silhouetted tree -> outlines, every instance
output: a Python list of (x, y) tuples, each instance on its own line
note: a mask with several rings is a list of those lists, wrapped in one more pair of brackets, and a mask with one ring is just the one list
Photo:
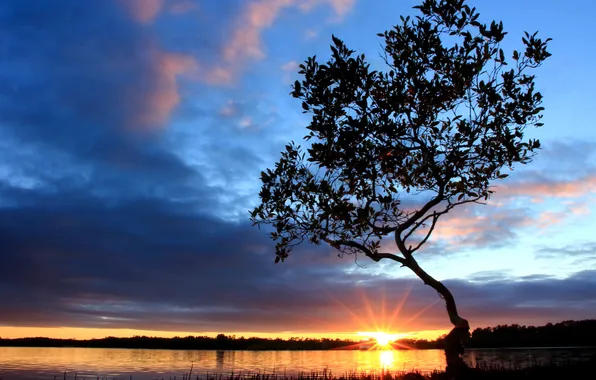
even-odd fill
[[(534, 34), (525, 33), (523, 52), (513, 51), (508, 62), (500, 44), (506, 34), (501, 23), (480, 24), (478, 13), (462, 0), (426, 0), (416, 7), (421, 14), (413, 18), (403, 16), (399, 25), (383, 33), (386, 71), (373, 70), (363, 56), (348, 49), (342, 40), (333, 35), (332, 56), (325, 64), (312, 57), (300, 66), (301, 81), (296, 81), (291, 94), (302, 101), (303, 112), (313, 114), (305, 139), (312, 144), (305, 150), (292, 142), (286, 146), (274, 168), (262, 172), (261, 204), (251, 211), (251, 219), (255, 225), (267, 224), (274, 227), (271, 237), (276, 243), (276, 263), (287, 258), (292, 248), (305, 240), (315, 244), (326, 243), (343, 253), (364, 255), (377, 262), (383, 259), (393, 260), (410, 269), (426, 284), (435, 289), (445, 301), (449, 318), (455, 328), (450, 335), (455, 345), (469, 329), (468, 322), (458, 314), (454, 298), (448, 289), (419, 266), (414, 255), (429, 238), (440, 217), (457, 207), (469, 203), (481, 203), (490, 197), (490, 181), (505, 178), (502, 168), (530, 161), (539, 145), (539, 140), (523, 139), (526, 126), (541, 126), (541, 94), (535, 90), (534, 77), (526, 72), (539, 66), (550, 55), (546, 50), (548, 39), (544, 42)], [(394, 239), (397, 251), (384, 252), (380, 242), (387, 237)], [(415, 199), (402, 204), (404, 194), (416, 195)]]

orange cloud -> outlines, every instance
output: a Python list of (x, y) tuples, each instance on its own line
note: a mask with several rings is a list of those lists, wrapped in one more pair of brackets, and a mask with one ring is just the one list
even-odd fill
[(162, 8), (165, 0), (119, 0), (120, 4), (125, 7), (135, 20), (142, 23), (149, 23), (158, 15)]
[(583, 196), (587, 194), (596, 192), (596, 175), (590, 175), (580, 178), (567, 181), (563, 181), (541, 182), (537, 181), (531, 182), (514, 183), (509, 185), (499, 185), (495, 187), (495, 196), (500, 197), (504, 196), (511, 197), (529, 197), (539, 202), (548, 197), (565, 198), (575, 198)]
[[(542, 217), (542, 213), (528, 214), (520, 210), (496, 211), (488, 205), (486, 209), (482, 206), (469, 206), (455, 214), (447, 216), (438, 222), (432, 236), (433, 240), (438, 239), (451, 246), (478, 246), (496, 244), (501, 244), (515, 237), (514, 230), (531, 226), (537, 226), (541, 228), (547, 227), (552, 220), (546, 216)], [(423, 236), (429, 229), (425, 229), (416, 235)]]
[(199, 68), (198, 64), (194, 58), (188, 55), (169, 53), (158, 51), (153, 52), (153, 58), (155, 66), (156, 83), (156, 87), (150, 91), (145, 95), (141, 113), (132, 123), (135, 127), (139, 127), (145, 129), (163, 125), (168, 119), (171, 112), (180, 101), (180, 95), (178, 89), (177, 79), (179, 75), (196, 76)]
[[(596, 176), (590, 175), (578, 179), (565, 181), (530, 181), (496, 186), (494, 198), (488, 203), (494, 207), (469, 206), (449, 215), (437, 224), (433, 237), (443, 240), (450, 244), (477, 244), (484, 241), (483, 235), (492, 236), (499, 234), (505, 238), (511, 229), (533, 227), (540, 231), (561, 223), (567, 222), (571, 218), (581, 217), (590, 214), (590, 203), (592, 199), (589, 194), (596, 194)], [(557, 200), (560, 205), (556, 210), (550, 209), (534, 209), (530, 211), (516, 208), (510, 209), (504, 209), (500, 207), (518, 198), (530, 198), (531, 203), (540, 203), (546, 200)]]
[(223, 50), (223, 60), (222, 67), (219, 67), (220, 74), (226, 73), (226, 76), (220, 75), (218, 83), (225, 83), (221, 78), (230, 79), (239, 68), (245, 59), (261, 60), (266, 56), (263, 50), (261, 35), (262, 31), (273, 24), (282, 10), (289, 7), (297, 6), (305, 12), (310, 11), (314, 7), (321, 4), (327, 3), (331, 5), (337, 17), (341, 18), (353, 7), (355, 0), (256, 0), (249, 3), (238, 20), (236, 29), (233, 31), (231, 40), (227, 43)]
[(353, 7), (355, 3), (355, 0), (306, 0), (301, 3), (300, 8), (305, 11), (309, 11), (311, 9), (316, 6), (324, 3), (328, 3), (335, 10), (336, 16), (340, 18), (346, 15)]
[(309, 11), (316, 6), (325, 3), (329, 3), (333, 8), (338, 17), (343, 17), (353, 6), (356, 0), (309, 0), (300, 2), (296, 0), (261, 0), (250, 3), (241, 17), (238, 28), (235, 31), (231, 40), (224, 50), (224, 56), (226, 60), (231, 61), (246, 57), (256, 59), (262, 59), (265, 55), (262, 50), (260, 35), (262, 30), (272, 25), (280, 12), (285, 8), (298, 5), (304, 11)]
[(232, 39), (224, 49), (224, 56), (225, 60), (231, 62), (246, 57), (256, 59), (260, 59), (265, 56), (262, 50), (260, 36), (262, 30), (272, 24), (282, 9), (292, 5), (296, 0), (278, 0), (274, 1), (268, 0), (263, 0), (250, 3), (241, 17), (241, 21), (238, 27), (233, 34)]
[(557, 211), (544, 211), (538, 215), (538, 216), (535, 220), (536, 225), (540, 229), (544, 229), (562, 222), (564, 220), (569, 216), (569, 212)]
[(353, 7), (355, 3), (355, 0), (329, 0), (327, 1), (331, 4), (335, 11), (337, 15), (341, 17), (347, 14)]
[(433, 234), (434, 238), (444, 239), (448, 240), (454, 238), (470, 236), (481, 232), (482, 231), (487, 219), (485, 216), (464, 216), (462, 217), (452, 217), (448, 218), (448, 221), (444, 220), (437, 224), (436, 228)]

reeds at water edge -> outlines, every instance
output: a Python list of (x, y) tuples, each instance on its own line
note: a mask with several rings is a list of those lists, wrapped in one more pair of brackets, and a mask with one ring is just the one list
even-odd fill
[[(182, 376), (173, 376), (150, 379), (154, 380), (445, 380), (454, 378), (452, 374), (437, 370), (425, 373), (418, 371), (402, 371), (350, 372), (337, 375), (327, 369), (319, 372), (305, 372), (294, 375), (288, 375), (284, 372), (267, 374), (242, 372), (225, 374), (221, 373), (196, 373), (191, 365), (190, 371)], [(459, 375), (455, 379), (468, 380), (582, 380), (596, 379), (596, 358), (586, 361), (577, 361), (542, 363), (537, 363), (529, 367), (518, 367), (511, 365), (507, 366), (485, 363), (478, 365)], [(112, 376), (95, 376), (64, 372), (61, 376), (54, 376), (52, 380), (133, 380), (137, 378), (147, 378), (141, 375)], [(6, 378), (0, 377), (0, 380), (13, 380)]]

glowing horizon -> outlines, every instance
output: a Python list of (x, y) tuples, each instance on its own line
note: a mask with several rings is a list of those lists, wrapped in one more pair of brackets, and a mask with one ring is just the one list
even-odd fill
[(405, 338), (411, 335), (410, 334), (404, 333), (391, 333), (378, 331), (376, 332), (358, 332), (357, 335), (371, 338), (375, 339), (377, 344), (382, 347), (387, 347), (391, 343), (399, 339)]
[[(331, 333), (281, 332), (276, 333), (268, 332), (205, 332), (173, 331), (122, 329), (81, 328), (77, 327), (22, 327), (0, 326), (0, 338), (11, 339), (38, 337), (57, 339), (74, 339), (78, 340), (95, 339), (99, 339), (109, 337), (122, 337), (145, 336), (170, 338), (174, 337), (199, 336), (215, 337), (219, 334), (224, 334), (228, 336), (244, 337), (247, 338), (253, 337), (274, 339), (279, 338), (283, 339), (298, 338), (337, 339), (359, 341), (364, 334), (380, 334), (379, 332), (375, 333), (353, 332)], [(409, 337), (416, 339), (422, 339), (433, 340), (448, 332), (448, 330), (422, 330), (395, 334), (385, 334), (391, 336), (398, 336), (398, 339)]]

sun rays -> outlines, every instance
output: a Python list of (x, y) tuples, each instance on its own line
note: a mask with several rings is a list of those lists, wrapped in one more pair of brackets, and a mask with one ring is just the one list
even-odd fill
[(327, 296), (332, 300), (331, 305), (351, 319), (351, 327), (356, 330), (359, 342), (344, 348), (351, 349), (388, 351), (396, 349), (412, 349), (398, 340), (414, 336), (403, 331), (417, 330), (416, 322), (421, 315), (436, 304), (440, 299), (435, 300), (423, 306), (413, 313), (409, 311), (404, 316), (403, 310), (414, 283), (410, 282), (409, 286), (389, 292), (384, 288), (373, 289), (366, 286), (358, 287), (352, 299), (348, 302), (325, 292)]
[(374, 344), (369, 349), (381, 349), (390, 350), (394, 348), (392, 344), (398, 339), (407, 336), (408, 334), (387, 333), (379, 331), (380, 332), (357, 332), (358, 335), (374, 339)]
[[(421, 336), (410, 332), (426, 329), (420, 329), (420, 316), (438, 303), (439, 298), (420, 304), (420, 300), (412, 300), (417, 305), (416, 309), (409, 307), (404, 311), (411, 294), (412, 287), (416, 285), (415, 281), (411, 281), (408, 285), (389, 290), (388, 286), (374, 287), (365, 282), (359, 283), (350, 294), (332, 292), (326, 289), (322, 290), (323, 299), (319, 298), (319, 303), (324, 309), (325, 313), (302, 315), (298, 315), (279, 306), (268, 305), (270, 309), (290, 318), (296, 318), (298, 323), (314, 327), (318, 336), (333, 337), (351, 340), (355, 343), (342, 349), (368, 350), (377, 350), (412, 349), (406, 343), (398, 341), (405, 338), (414, 339)], [(315, 333), (309, 332), (302, 336), (311, 336)], [(286, 332), (298, 336), (300, 332)], [(332, 314), (336, 318), (328, 318)]]

